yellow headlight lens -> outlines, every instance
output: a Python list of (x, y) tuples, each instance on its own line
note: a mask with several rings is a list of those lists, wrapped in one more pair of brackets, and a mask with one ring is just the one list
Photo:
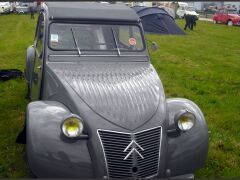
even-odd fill
[(191, 112), (187, 112), (183, 114), (179, 117), (178, 122), (178, 126), (180, 130), (185, 131), (189, 130), (194, 126), (195, 122), (195, 118), (194, 114), (190, 113)]
[(80, 119), (79, 119), (75, 117), (72, 117), (68, 118), (63, 122), (62, 127), (62, 131), (64, 135), (70, 138), (78, 137), (82, 134), (83, 128), (83, 124)]

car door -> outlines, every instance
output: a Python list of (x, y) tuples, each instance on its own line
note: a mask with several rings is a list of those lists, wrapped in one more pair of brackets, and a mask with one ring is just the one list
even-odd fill
[(226, 24), (228, 19), (228, 17), (227, 10), (223, 10), (222, 18), (222, 22)]
[(185, 10), (183, 6), (180, 6), (177, 11), (177, 15), (181, 18), (184, 16)]
[(220, 14), (218, 10), (217, 12), (215, 12), (213, 16), (213, 20), (217, 21), (215, 22), (219, 22), (219, 20)]
[(221, 10), (223, 9), (219, 10), (217, 21), (222, 23), (223, 10)]
[(40, 98), (42, 77), (43, 64), (44, 44), (44, 39), (45, 35), (44, 32), (45, 26), (44, 15), (42, 12), (39, 16), (38, 20), (37, 27), (35, 35), (34, 47), (35, 51), (34, 68), (33, 74), (32, 76), (31, 93), (31, 99), (32, 101), (37, 100)]

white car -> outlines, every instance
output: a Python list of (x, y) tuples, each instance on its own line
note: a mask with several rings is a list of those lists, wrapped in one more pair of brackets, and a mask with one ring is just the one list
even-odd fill
[(194, 7), (192, 6), (180, 6), (177, 11), (176, 14), (177, 14), (179, 18), (184, 18), (185, 15), (194, 15), (198, 18), (197, 19), (199, 18), (199, 14), (197, 13), (196, 12)]
[(10, 2), (0, 2), (0, 13), (8, 13), (13, 11), (13, 8)]

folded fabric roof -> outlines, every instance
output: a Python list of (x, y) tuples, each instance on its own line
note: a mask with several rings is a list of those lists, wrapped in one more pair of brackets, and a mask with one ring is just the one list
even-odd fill
[(139, 21), (139, 18), (133, 10), (125, 5), (117, 4), (109, 4), (93, 2), (46, 2), (46, 4), (48, 8), (49, 13), (49, 17), (52, 19), (68, 19), (77, 20), (75, 19), (84, 20), (97, 20), (116, 21), (132, 21), (136, 22)]

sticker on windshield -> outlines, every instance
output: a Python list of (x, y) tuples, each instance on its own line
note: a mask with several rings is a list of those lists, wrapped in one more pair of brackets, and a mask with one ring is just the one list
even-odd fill
[(58, 41), (58, 34), (51, 34), (51, 44), (53, 45), (57, 45)]
[(136, 45), (136, 39), (134, 38), (129, 38), (129, 44), (132, 45)]

